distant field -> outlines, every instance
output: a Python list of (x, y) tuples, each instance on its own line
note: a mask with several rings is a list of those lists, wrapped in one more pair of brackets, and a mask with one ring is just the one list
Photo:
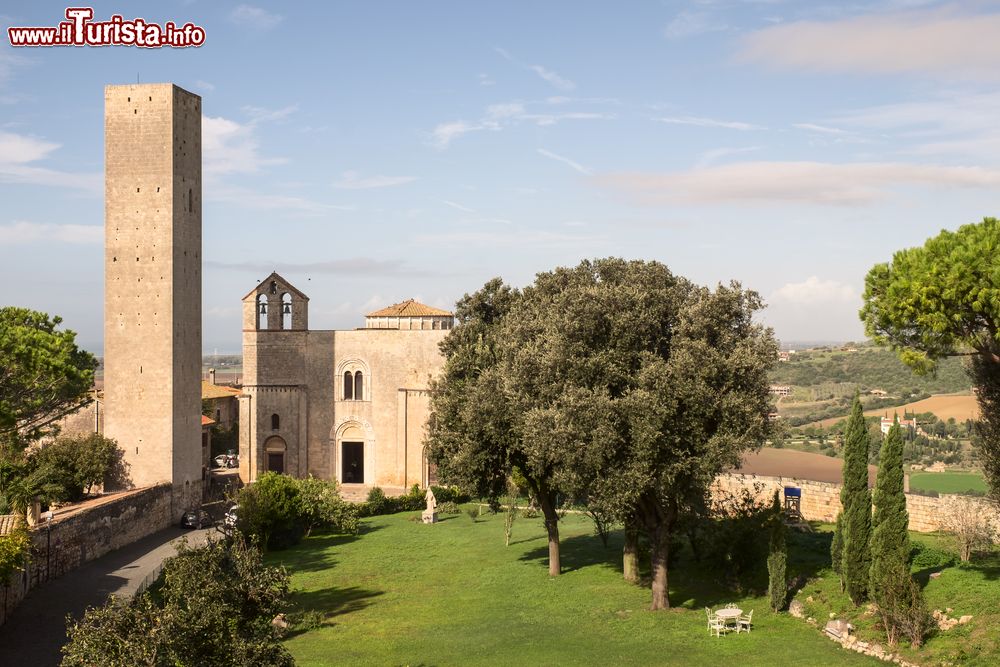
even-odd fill
[[(978, 419), (978, 408), (975, 397), (971, 394), (938, 394), (922, 400), (899, 406), (869, 410), (863, 413), (867, 416), (892, 415), (896, 413), (901, 415), (905, 412), (918, 413), (931, 412), (941, 419), (946, 421), (953, 417), (960, 422), (970, 419)], [(847, 416), (847, 412), (843, 416), (823, 420), (814, 424), (825, 427), (829, 427)]]
[[(786, 477), (839, 484), (842, 480), (843, 459), (825, 456), (826, 455), (781, 448), (764, 448), (757, 452), (744, 454), (741, 466), (733, 472), (763, 476)], [(877, 468), (869, 464), (869, 484), (874, 485)]]
[(915, 472), (910, 474), (910, 490), (931, 491), (939, 493), (963, 493), (968, 491), (987, 492), (987, 487), (985, 481), (980, 473), (943, 472), (939, 473), (929, 472)]

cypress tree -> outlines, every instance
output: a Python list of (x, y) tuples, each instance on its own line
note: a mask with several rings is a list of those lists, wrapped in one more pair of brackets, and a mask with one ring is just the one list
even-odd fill
[(767, 561), (769, 580), (769, 595), (771, 608), (777, 612), (784, 608), (787, 595), (786, 564), (787, 558), (784, 518), (779, 499), (779, 493), (776, 489), (774, 496), (770, 521), (770, 530), (769, 553)]
[(908, 535), (908, 515), (904, 490), (903, 455), (903, 443), (902, 432), (897, 417), (882, 446), (878, 473), (874, 495), (875, 510), (872, 522), (870, 583), (871, 597), (878, 607), (889, 642), (894, 644), (900, 632), (899, 620), (906, 616), (907, 609), (917, 603), (913, 598), (909, 565), (910, 545)]
[(842, 502), (846, 499), (842, 529), (842, 568), (841, 573), (848, 595), (856, 606), (867, 600), (871, 562), (870, 549), (872, 500), (868, 486), (868, 470), (867, 466), (869, 439), (859, 396), (856, 392), (850, 417), (844, 430), (844, 455), (845, 459), (843, 477)]
[[(831, 546), (831, 564), (832, 568), (839, 576), (842, 593), (845, 589), (845, 583), (842, 571), (843, 553), (843, 518), (844, 514), (843, 510), (837, 514), (835, 530)], [(841, 499), (842, 505), (845, 501), (843, 487), (841, 488)]]

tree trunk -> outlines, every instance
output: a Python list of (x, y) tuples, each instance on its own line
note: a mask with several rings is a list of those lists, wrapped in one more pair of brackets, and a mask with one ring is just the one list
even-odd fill
[(552, 499), (548, 493), (542, 492), (538, 494), (539, 503), (541, 507), (548, 536), (549, 560), (549, 576), (556, 576), (560, 574), (560, 551), (558, 522), (559, 518)]
[(625, 540), (623, 552), (623, 575), (625, 580), (632, 583), (639, 584), (638, 539), (638, 532), (637, 527), (633, 524), (626, 524), (625, 529)]
[(668, 594), (668, 574), (669, 540), (666, 529), (661, 526), (650, 533), (651, 568), (652, 574), (652, 599), (651, 610), (670, 609)]

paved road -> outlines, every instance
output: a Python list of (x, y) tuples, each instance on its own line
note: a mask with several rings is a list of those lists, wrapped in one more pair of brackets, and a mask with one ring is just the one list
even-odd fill
[(208, 534), (217, 532), (214, 528), (199, 530), (183, 530), (179, 528), (169, 528), (108, 554), (39, 587), (30, 592), (4, 625), (0, 627), (0, 666), (46, 667), (59, 664), (61, 657), (60, 649), (65, 641), (65, 616), (70, 613), (76, 618), (82, 617), (86, 607), (102, 605), (109, 595), (124, 596), (133, 594), (151, 573), (155, 572), (163, 560), (175, 554), (175, 542), (185, 535), (191, 544), (203, 543)]

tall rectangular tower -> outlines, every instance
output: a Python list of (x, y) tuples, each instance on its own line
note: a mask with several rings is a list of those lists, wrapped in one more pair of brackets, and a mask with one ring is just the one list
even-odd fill
[(104, 340), (105, 434), (120, 444), (132, 483), (137, 487), (166, 482), (173, 483), (175, 513), (200, 502), (202, 473), (201, 424), (201, 98), (171, 84), (106, 85), (105, 92), (105, 289)]

